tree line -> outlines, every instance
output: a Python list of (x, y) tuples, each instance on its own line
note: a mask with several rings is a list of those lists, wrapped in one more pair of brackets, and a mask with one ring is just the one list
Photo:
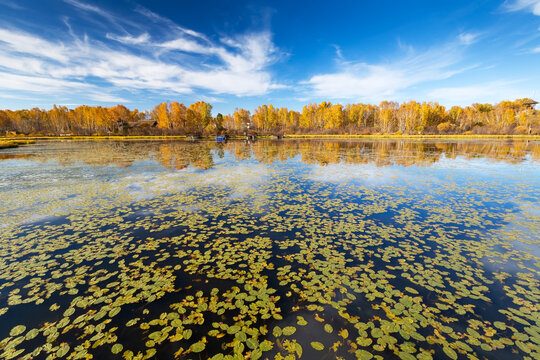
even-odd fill
[(262, 134), (290, 133), (303, 134), (510, 134), (536, 134), (540, 132), (540, 116), (533, 108), (531, 99), (524, 98), (511, 101), (503, 101), (495, 105), (475, 103), (467, 107), (454, 106), (448, 109), (435, 102), (420, 102), (412, 101), (401, 103), (384, 101), (377, 105), (359, 103), (343, 105), (324, 101), (319, 104), (304, 105), (301, 112), (271, 105), (260, 105), (254, 111), (238, 108), (231, 114), (212, 116), (212, 105), (202, 100), (187, 106), (176, 101), (159, 103), (150, 111), (131, 110), (123, 105), (108, 107), (83, 105), (72, 109), (54, 105), (52, 109), (0, 110), (0, 132), (10, 134), (18, 133), (40, 135), (110, 135), (114, 134), (183, 135), (241, 134), (247, 131)]

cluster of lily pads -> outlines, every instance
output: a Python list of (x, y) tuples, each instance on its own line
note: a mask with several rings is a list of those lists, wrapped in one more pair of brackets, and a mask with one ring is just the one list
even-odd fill
[[(104, 358), (261, 359), (337, 358), (342, 359), (540, 359), (540, 220), (540, 178), (504, 173), (490, 175), (461, 172), (459, 176), (427, 167), (400, 171), (394, 181), (365, 184), (361, 178), (345, 183), (315, 181), (310, 175), (310, 165), (295, 160), (267, 162), (263, 171), (250, 159), (235, 161), (235, 151), (222, 153), (210, 152), (213, 172), (187, 169), (172, 172), (151, 161), (138, 161), (155, 156), (155, 152), (137, 153), (129, 166), (113, 172), (97, 167), (36, 162), (26, 170), (34, 173), (49, 165), (48, 175), (40, 177), (40, 182), (1, 191), (0, 262), (0, 359), (100, 359)], [(61, 184), (51, 180), (71, 171), (85, 176), (66, 176)], [(223, 173), (238, 174), (236, 180), (218, 181)], [(178, 144), (196, 154), (196, 144)], [(339, 156), (355, 156), (356, 150), (350, 150)], [(534, 162), (528, 171), (537, 174)], [(177, 161), (172, 154), (168, 163)]]

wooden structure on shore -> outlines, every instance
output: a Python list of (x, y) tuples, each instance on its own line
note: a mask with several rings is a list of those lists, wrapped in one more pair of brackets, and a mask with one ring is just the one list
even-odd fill
[(536, 104), (537, 106), (538, 102), (531, 99), (532, 100), (528, 100), (524, 102), (523, 101), (523, 105), (526, 109), (535, 110), (535, 106)]
[(130, 129), (137, 128), (141, 129), (142, 128), (153, 128), (157, 127), (157, 121), (151, 119), (145, 120), (141, 120), (129, 122), (122, 119), (117, 120), (117, 126), (120, 131), (128, 130)]

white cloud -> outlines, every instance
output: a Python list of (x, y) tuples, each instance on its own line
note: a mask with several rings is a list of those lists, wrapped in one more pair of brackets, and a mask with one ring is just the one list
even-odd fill
[[(512, 1), (508, 1), (504, 3), (504, 7), (509, 11), (517, 11), (526, 10), (537, 16), (540, 16), (540, 0), (516, 0)], [(528, 51), (534, 53), (540, 53), (540, 46)], [(540, 27), (537, 29), (540, 30)]]
[(63, 0), (67, 3), (82, 10), (96, 13), (102, 16), (107, 18), (111, 18), (112, 16), (111, 14), (99, 8), (99, 7), (88, 4), (75, 0)]
[(3, 5), (12, 9), (20, 10), (25, 9), (24, 7), (14, 1), (6, 0), (0, 0), (0, 5)]
[(90, 85), (78, 82), (41, 76), (18, 75), (0, 71), (0, 90), (10, 90), (27, 91), (31, 88), (31, 92), (50, 94), (54, 92), (63, 91), (86, 90), (91, 87)]
[(180, 51), (199, 54), (209, 54), (216, 53), (217, 48), (209, 47), (192, 40), (184, 38), (177, 38), (172, 40), (157, 44), (157, 46), (170, 51), (176, 51), (174, 50)]
[(122, 31), (126, 32), (124, 25), (128, 25), (132, 27), (139, 27), (139, 24), (124, 18), (119, 17), (97, 6), (92, 5), (76, 0), (65, 0), (63, 1), (69, 4), (85, 13), (92, 13), (100, 16), (105, 19), (111, 24)]
[[(503, 4), (502, 8), (507, 11), (513, 12), (514, 11), (523, 11), (523, 10), (531, 12), (533, 15), (540, 16), (540, 0), (514, 0), (512, 1), (507, 1)], [(518, 43), (518, 45), (522, 45), (538, 37), (536, 34), (532, 36), (528, 36), (522, 39)], [(521, 53), (540, 53), (540, 46), (533, 49), (529, 49)], [(540, 27), (537, 29), (540, 30)]]
[[(84, 94), (87, 98), (98, 101), (106, 101), (108, 95), (115, 100), (126, 100), (113, 93), (121, 91), (153, 91), (157, 93), (186, 94), (202, 89), (214, 94), (231, 94), (240, 96), (261, 95), (281, 86), (273, 81), (268, 67), (277, 60), (278, 51), (273, 44), (271, 34), (266, 31), (225, 38), (212, 42), (204, 34), (176, 25), (171, 21), (138, 6), (137, 12), (143, 14), (148, 20), (159, 22), (161, 27), (137, 28), (134, 35), (120, 26), (120, 34), (109, 33), (86, 35), (80, 39), (66, 22), (68, 28), (62, 41), (51, 41), (37, 34), (14, 28), (0, 28), (0, 90), (22, 90), (32, 93), (47, 93), (52, 96), (67, 95), (75, 93)], [(113, 23), (125, 25), (129, 23), (102, 9), (76, 0), (64, 0), (68, 3), (89, 14), (102, 16)]]
[(194, 37), (203, 40), (208, 41), (206, 36), (203, 34), (190, 29), (188, 29), (178, 25), (169, 19), (165, 17), (159, 15), (139, 5), (135, 6), (135, 11), (139, 13), (155, 23), (159, 24), (163, 24), (169, 29), (181, 33), (185, 33), (186, 35)]
[(513, 1), (508, 1), (505, 3), (505, 7), (510, 11), (514, 11), (527, 10), (537, 16), (540, 16), (540, 0), (517, 0)]
[(93, 100), (105, 103), (128, 103), (129, 101), (130, 100), (124, 98), (109, 94), (109, 93), (92, 92), (88, 94), (88, 97)]
[(144, 33), (136, 37), (129, 35), (122, 36), (118, 36), (113, 34), (107, 34), (106, 37), (112, 40), (114, 40), (124, 44), (142, 44), (146, 43), (150, 40), (150, 36), (148, 33)]
[(461, 43), (465, 45), (470, 45), (476, 42), (477, 42), (479, 35), (478, 33), (461, 33), (458, 38)]
[(349, 67), (338, 73), (314, 75), (307, 83), (312, 86), (315, 93), (318, 96), (334, 98), (350, 98), (355, 97), (368, 98), (384, 96), (388, 96), (394, 93), (398, 89), (408, 87), (399, 71), (383, 66), (371, 65), (364, 63), (360, 63), (353, 67)]
[(455, 68), (461, 59), (462, 44), (454, 42), (438, 48), (430, 49), (422, 53), (411, 51), (405, 57), (389, 62), (378, 64), (370, 64), (363, 62), (339, 62), (338, 72), (315, 75), (305, 82), (312, 90), (314, 95), (326, 98), (341, 99), (358, 98), (369, 101), (376, 101), (387, 100), (399, 91), (404, 90), (418, 84), (430, 81), (447, 79), (470, 68)]
[(23, 56), (37, 57), (43, 57), (65, 63), (69, 57), (65, 53), (65, 47), (61, 44), (54, 43), (29, 34), (0, 28), (0, 42), (6, 53)]
[(433, 99), (444, 103), (461, 104), (470, 104), (471, 99), (475, 99), (476, 102), (484, 102), (495, 103), (508, 98), (520, 98), (529, 96), (526, 91), (516, 89), (512, 85), (520, 81), (518, 80), (514, 81), (496, 81), (457, 87), (447, 87), (435, 89), (428, 94), (429, 97)]

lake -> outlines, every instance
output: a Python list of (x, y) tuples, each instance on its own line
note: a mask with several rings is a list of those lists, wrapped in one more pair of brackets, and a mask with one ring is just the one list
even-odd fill
[(482, 140), (295, 140), (216, 143), (212, 141), (45, 141), (14, 149), (0, 150), (0, 359), (144, 359), (260, 359), (540, 359), (540, 141)]

